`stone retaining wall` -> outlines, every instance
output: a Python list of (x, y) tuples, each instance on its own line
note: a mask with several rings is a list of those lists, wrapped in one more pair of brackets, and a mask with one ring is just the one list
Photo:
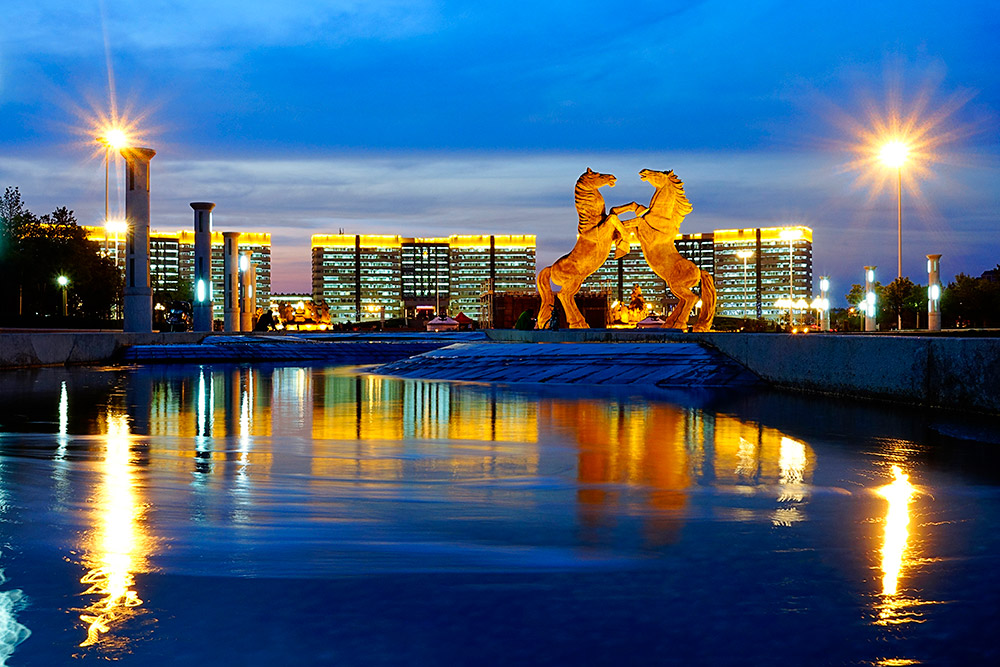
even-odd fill
[(111, 360), (122, 347), (127, 345), (152, 344), (198, 343), (209, 333), (127, 333), (110, 331), (106, 332), (8, 332), (0, 333), (0, 369), (7, 368), (77, 364), (105, 363)]
[(813, 334), (805, 335), (724, 333), (683, 334), (678, 332), (597, 330), (505, 331), (488, 332), (492, 340), (512, 342), (575, 342), (638, 341), (666, 343), (699, 341), (714, 347), (745, 366), (763, 379), (777, 386), (855, 397), (884, 399), (934, 407), (956, 408), (1000, 414), (1000, 337), (919, 336)]

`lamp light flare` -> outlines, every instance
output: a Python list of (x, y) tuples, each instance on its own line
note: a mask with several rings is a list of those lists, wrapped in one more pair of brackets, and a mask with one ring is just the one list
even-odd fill
[(893, 140), (883, 145), (879, 152), (879, 158), (886, 166), (898, 169), (905, 163), (910, 151), (908, 146), (904, 142), (897, 140)]
[(130, 141), (128, 135), (123, 129), (116, 127), (111, 127), (104, 130), (103, 134), (99, 138), (100, 143), (113, 150), (118, 151), (130, 145)]

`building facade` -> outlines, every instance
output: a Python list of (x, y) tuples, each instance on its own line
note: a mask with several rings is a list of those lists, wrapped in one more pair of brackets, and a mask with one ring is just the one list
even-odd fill
[[(174, 232), (150, 231), (150, 281), (153, 292), (180, 292), (192, 290), (194, 274), (194, 232), (185, 230)], [(251, 261), (255, 266), (255, 294), (257, 307), (267, 307), (270, 301), (271, 287), (271, 267), (270, 234), (242, 232), (239, 238), (239, 252), (251, 251)], [(221, 232), (213, 232), (211, 239), (212, 289), (215, 319), (221, 319), (224, 290), (223, 277), (223, 236)], [(107, 233), (103, 226), (84, 226), (89, 239), (98, 243), (102, 250), (115, 259), (121, 271), (124, 271), (125, 233)]]
[(789, 306), (779, 306), (777, 302), (786, 299), (812, 301), (813, 279), (812, 270), (812, 229), (802, 226), (716, 230), (714, 235), (715, 281), (718, 296), (717, 315), (734, 317), (779, 320), (787, 316)]
[(535, 237), (531, 235), (456, 235), (440, 238), (338, 234), (312, 236), (312, 280), (314, 301), (325, 301), (330, 310), (332, 322), (357, 321), (368, 319), (413, 317), (419, 309), (432, 309), (436, 313), (465, 314), (476, 321), (482, 318), (480, 297), (490, 280), (496, 289), (522, 290), (533, 288), (535, 275)]

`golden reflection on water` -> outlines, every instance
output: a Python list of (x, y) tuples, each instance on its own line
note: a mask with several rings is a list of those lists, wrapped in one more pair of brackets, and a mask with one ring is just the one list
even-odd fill
[(146, 552), (147, 542), (140, 520), (144, 509), (136, 492), (128, 419), (127, 415), (108, 413), (102, 478), (97, 488), (96, 527), (84, 543), (84, 563), (89, 569), (80, 582), (89, 586), (81, 595), (98, 597), (80, 613), (80, 619), (87, 624), (87, 637), (79, 646), (87, 647), (109, 639), (108, 634), (135, 614), (142, 602), (135, 588), (134, 573), (140, 569)]
[(877, 606), (879, 616), (877, 623), (881, 625), (894, 625), (913, 622), (921, 622), (919, 615), (912, 611), (912, 607), (925, 603), (898, 593), (899, 580), (904, 568), (912, 564), (914, 559), (908, 548), (910, 515), (910, 503), (917, 489), (909, 482), (909, 478), (898, 465), (893, 465), (891, 471), (894, 479), (892, 483), (878, 488), (876, 492), (887, 501), (888, 505), (884, 523), (884, 535), (881, 553), (882, 587), (881, 598)]

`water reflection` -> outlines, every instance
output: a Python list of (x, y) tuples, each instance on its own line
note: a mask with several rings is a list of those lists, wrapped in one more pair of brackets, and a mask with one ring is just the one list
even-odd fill
[(877, 493), (888, 502), (881, 555), (882, 585), (882, 597), (877, 607), (879, 615), (878, 623), (882, 625), (891, 625), (919, 621), (919, 616), (910, 609), (921, 602), (898, 593), (898, 586), (901, 573), (904, 567), (912, 563), (913, 558), (908, 549), (910, 514), (910, 504), (916, 490), (898, 465), (893, 465), (891, 471), (895, 481), (877, 489)]
[(108, 411), (102, 474), (97, 490), (96, 526), (83, 543), (84, 565), (89, 569), (80, 582), (89, 586), (81, 595), (97, 598), (83, 609), (80, 618), (86, 625), (87, 636), (79, 645), (85, 647), (101, 642), (118, 648), (126, 643), (124, 637), (114, 638), (109, 634), (133, 616), (142, 602), (136, 590), (134, 574), (143, 568), (145, 556), (149, 549), (142, 519), (144, 508), (136, 492), (135, 463), (131, 448), (128, 415)]

